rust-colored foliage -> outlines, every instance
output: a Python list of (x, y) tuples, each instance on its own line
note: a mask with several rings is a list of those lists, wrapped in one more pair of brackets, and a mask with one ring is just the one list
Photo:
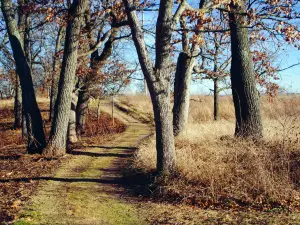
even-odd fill
[(102, 113), (99, 118), (98, 120), (97, 115), (93, 113), (88, 116), (86, 130), (84, 137), (90, 137), (98, 135), (105, 135), (119, 133), (123, 132), (126, 128), (124, 124), (117, 119), (114, 120), (114, 126), (112, 120), (110, 116), (107, 114)]

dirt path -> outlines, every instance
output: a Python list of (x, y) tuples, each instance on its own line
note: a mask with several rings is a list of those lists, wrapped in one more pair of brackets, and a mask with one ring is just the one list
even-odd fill
[[(23, 214), (19, 223), (32, 224), (113, 224), (145, 224), (144, 218), (139, 217), (138, 207), (123, 196), (125, 191), (121, 184), (123, 182), (122, 177), (122, 173), (125, 167), (129, 165), (134, 151), (141, 140), (145, 137), (151, 134), (151, 130), (148, 126), (137, 121), (116, 109), (115, 110), (115, 116), (119, 119), (124, 121), (127, 125), (126, 131), (105, 146), (91, 146), (72, 152), (75, 154), (72, 159), (62, 165), (53, 178), (44, 178), (37, 194), (33, 199)], [(110, 110), (109, 106), (104, 106), (102, 110), (106, 111)]]

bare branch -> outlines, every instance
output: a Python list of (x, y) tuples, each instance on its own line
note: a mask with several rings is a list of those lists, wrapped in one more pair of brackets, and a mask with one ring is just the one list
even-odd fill
[(111, 34), (111, 30), (110, 30), (105, 33), (94, 47), (88, 51), (84, 53), (79, 54), (78, 57), (81, 57), (89, 55), (96, 51), (103, 43), (109, 36)]

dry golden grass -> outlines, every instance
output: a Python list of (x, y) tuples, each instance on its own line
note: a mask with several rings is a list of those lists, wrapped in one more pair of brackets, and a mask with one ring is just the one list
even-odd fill
[[(275, 119), (284, 115), (294, 115), (294, 113), (300, 111), (300, 95), (280, 95), (270, 101), (266, 96), (262, 96), (261, 108), (263, 117), (266, 118)], [(191, 96), (190, 105), (190, 121), (206, 121), (213, 120), (213, 96)], [(129, 95), (127, 96), (120, 96), (118, 97), (121, 102), (136, 109), (141, 112), (147, 114), (153, 114), (152, 106), (150, 96), (140, 95)], [(232, 101), (232, 96), (220, 96), (220, 119), (230, 120), (234, 118), (234, 109)]]
[[(264, 127), (264, 140), (257, 142), (241, 140), (233, 138), (235, 124), (233, 106), (230, 97), (222, 97), (220, 104), (221, 119), (213, 122), (213, 103), (211, 97), (203, 96), (193, 96), (191, 101), (190, 124), (184, 135), (176, 139), (176, 152), (178, 167), (178, 177), (164, 182), (165, 187), (163, 192), (167, 198), (174, 198), (201, 205), (205, 207), (211, 205), (228, 204), (232, 207), (243, 204), (268, 208), (280, 205), (295, 205), (300, 196), (299, 188), (300, 170), (300, 96), (280, 96), (271, 102), (263, 97), (262, 104), (262, 111)], [(140, 148), (136, 155), (134, 167), (149, 172), (154, 171), (156, 162), (155, 140), (151, 139)], [(140, 101), (143, 97), (139, 96), (137, 101), (132, 97), (126, 97), (128, 102), (136, 108), (147, 109), (146, 105), (149, 101)]]
[(147, 116), (153, 118), (153, 110), (151, 101), (150, 96), (140, 95), (129, 95), (127, 96), (120, 96), (118, 97), (118, 101), (125, 105), (126, 105), (145, 116)]

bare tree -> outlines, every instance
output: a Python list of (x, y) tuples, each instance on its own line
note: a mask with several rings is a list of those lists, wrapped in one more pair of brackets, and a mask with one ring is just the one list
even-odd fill
[[(95, 27), (93, 19), (90, 15), (85, 15), (85, 22), (87, 33), (87, 37), (89, 41), (88, 51), (81, 54), (82, 57), (87, 57), (85, 56), (91, 55), (90, 60), (90, 69), (91, 71), (84, 76), (79, 80), (79, 89), (78, 102), (76, 110), (77, 132), (79, 135), (84, 133), (85, 127), (86, 115), (88, 108), (89, 101), (91, 96), (91, 90), (102, 81), (99, 82), (99, 74), (104, 65), (108, 58), (112, 55), (114, 43), (124, 37), (118, 37), (119, 32), (121, 27), (125, 24), (122, 17), (116, 16), (114, 10), (112, 10), (108, 13), (103, 13), (103, 16), (98, 18), (99, 24), (101, 25)], [(108, 19), (110, 27), (104, 25)], [(103, 46), (100, 53), (99, 49), (102, 45)], [(105, 7), (101, 11), (105, 12)], [(96, 30), (97, 35), (94, 34)]]
[(160, 4), (156, 26), (156, 41), (155, 48), (156, 52), (155, 65), (153, 65), (148, 54), (143, 34), (133, 1), (127, 0), (123, 0), (128, 18), (133, 40), (136, 48), (140, 64), (146, 80), (152, 101), (154, 113), (156, 129), (157, 168), (158, 172), (161, 174), (165, 174), (174, 173), (176, 166), (176, 160), (174, 142), (173, 130), (171, 118), (170, 105), (170, 54), (172, 31), (175, 22), (172, 15), (173, 1), (171, 0), (161, 1)]
[[(118, 36), (119, 28), (112, 28), (110, 32), (103, 35), (97, 42), (98, 43), (103, 42), (106, 38), (107, 34), (110, 34), (108, 39), (105, 43), (100, 55), (98, 49), (92, 51), (90, 62), (90, 67), (93, 73), (88, 74), (83, 80), (82, 85), (79, 91), (78, 102), (76, 110), (77, 131), (79, 135), (84, 132), (85, 128), (86, 115), (90, 98), (90, 89), (94, 87), (95, 83), (97, 83), (98, 75), (106, 61), (112, 53), (114, 39)], [(95, 48), (93, 44), (90, 47), (91, 50)], [(93, 40), (92, 43), (95, 43)]]

